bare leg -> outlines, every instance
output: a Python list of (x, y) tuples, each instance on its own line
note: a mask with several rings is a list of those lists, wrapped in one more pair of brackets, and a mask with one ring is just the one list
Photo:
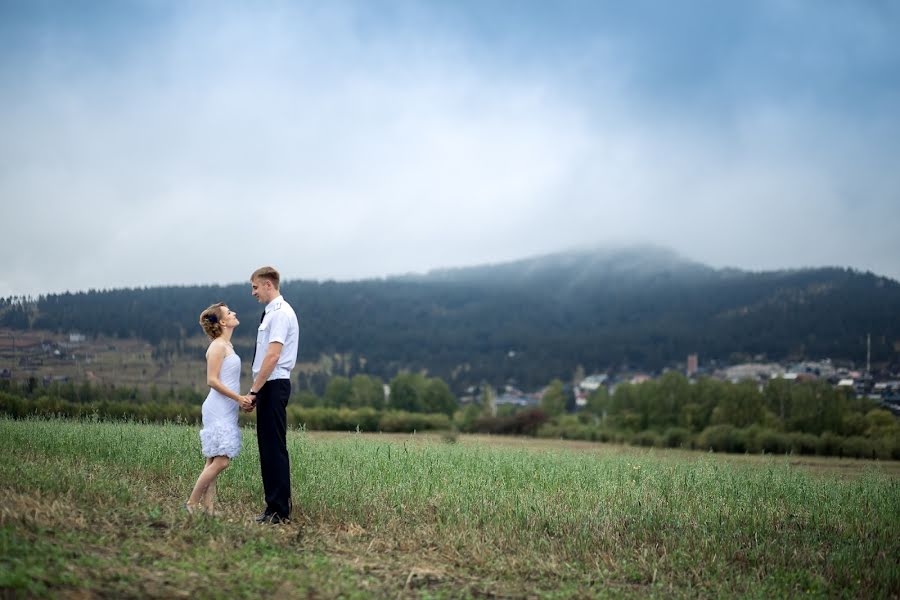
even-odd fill
[[(207, 489), (203, 490), (198, 501), (199, 505), (204, 505), (205, 501), (204, 500), (208, 492), (208, 485)], [(213, 462), (213, 457), (207, 457), (204, 467), (204, 470), (210, 467)]]
[[(187, 505), (189, 512), (201, 502), (201, 500), (207, 492), (211, 484), (214, 484), (216, 478), (230, 463), (230, 458), (223, 456), (219, 456), (209, 459), (204, 469), (201, 473), (188, 500)], [(213, 496), (215, 493), (215, 488), (213, 488)]]
[(215, 515), (214, 507), (216, 495), (216, 478), (210, 482), (201, 501), (201, 503), (208, 514)]
[(195, 508), (198, 507), (205, 492), (208, 483), (204, 487), (204, 474), (213, 462), (213, 458), (207, 456), (205, 463), (204, 468), (199, 477), (185, 506), (191, 514)]
[[(213, 509), (213, 504), (216, 499), (216, 481), (214, 478), (208, 485), (200, 498), (200, 504), (207, 513), (212, 513)], [(213, 458), (206, 458), (206, 468), (213, 463)]]

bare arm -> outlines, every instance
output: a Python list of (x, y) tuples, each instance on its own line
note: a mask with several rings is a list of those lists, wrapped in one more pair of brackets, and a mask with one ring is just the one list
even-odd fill
[(241, 404), (242, 404), (242, 397), (225, 386), (220, 379), (220, 373), (223, 362), (226, 355), (227, 349), (224, 343), (213, 341), (210, 346), (207, 352), (207, 385), (223, 395)]
[(284, 344), (280, 342), (270, 342), (263, 358), (259, 372), (251, 385), (251, 390), (257, 392), (266, 382), (276, 366)]

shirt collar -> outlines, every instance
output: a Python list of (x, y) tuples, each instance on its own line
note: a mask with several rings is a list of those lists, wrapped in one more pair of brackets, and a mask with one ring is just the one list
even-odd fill
[(268, 313), (275, 309), (280, 307), (280, 305), (283, 301), (283, 296), (279, 295), (268, 303), (265, 308), (265, 313)]

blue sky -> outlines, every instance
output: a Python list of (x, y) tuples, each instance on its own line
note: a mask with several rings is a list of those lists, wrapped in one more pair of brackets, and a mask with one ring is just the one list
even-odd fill
[(260, 264), (275, 264), (287, 278), (352, 279), (501, 261), (586, 245), (658, 244), (711, 266), (768, 269), (839, 265), (900, 278), (900, 46), (900, 3), (890, 1), (604, 2), (98, 2), (0, 1), (0, 189), (5, 235), (0, 266), (0, 296), (145, 285), (240, 282)]

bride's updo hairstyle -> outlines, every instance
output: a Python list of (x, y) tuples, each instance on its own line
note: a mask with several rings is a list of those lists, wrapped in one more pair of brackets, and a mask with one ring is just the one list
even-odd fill
[(222, 335), (222, 328), (220, 323), (221, 315), (221, 308), (226, 305), (220, 302), (212, 305), (207, 308), (201, 313), (199, 323), (208, 337), (213, 340)]

